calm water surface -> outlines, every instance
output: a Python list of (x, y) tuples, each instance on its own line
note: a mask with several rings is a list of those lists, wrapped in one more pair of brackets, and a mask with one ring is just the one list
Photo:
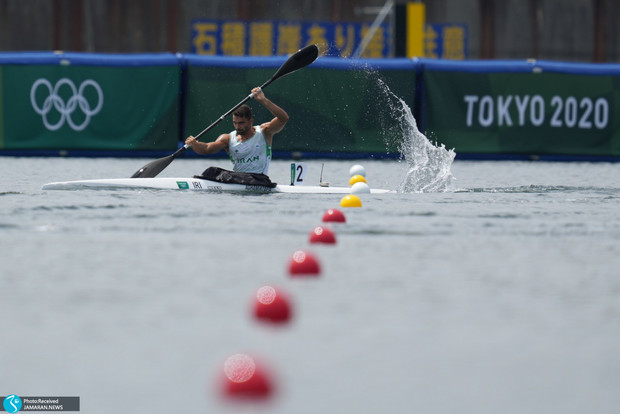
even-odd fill
[[(82, 413), (233, 412), (318, 413), (616, 413), (620, 404), (620, 183), (620, 164), (487, 162), (454, 162), (451, 170), (455, 179), (447, 192), (363, 195), (361, 209), (343, 209), (348, 223), (332, 226), (338, 239), (335, 246), (309, 245), (308, 235), (328, 208), (339, 207), (340, 195), (238, 195), (172, 191), (40, 191), (45, 182), (80, 179), (128, 177), (149, 160), (105, 159), (1, 158), (0, 163), (0, 265), (2, 332), (0, 395), (80, 396)], [(256, 355), (272, 367), (279, 393), (266, 404), (231, 404), (220, 399), (217, 379), (227, 356), (241, 352)], [(257, 288), (269, 284), (289, 292), (296, 311), (292, 324), (276, 329), (259, 324), (251, 316), (250, 305)], [(407, 171), (397, 161), (364, 161), (371, 187), (398, 189)], [(290, 279), (285, 265), (296, 249), (313, 250), (324, 268), (320, 278), (311, 280)], [(350, 161), (325, 161), (323, 179), (334, 185), (347, 185)], [(192, 176), (207, 167), (206, 160), (176, 160), (161, 176)], [(270, 171), (275, 182), (287, 183), (290, 163), (274, 160)], [(322, 161), (308, 161), (308, 182), (318, 183)], [(213, 164), (229, 168), (224, 159)]]

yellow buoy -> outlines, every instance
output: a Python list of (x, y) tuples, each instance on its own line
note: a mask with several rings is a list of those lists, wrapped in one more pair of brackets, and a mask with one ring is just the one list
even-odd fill
[(349, 194), (351, 195), (347, 195), (341, 199), (340, 206), (343, 207), (362, 207), (362, 203), (360, 199), (360, 198), (355, 195)]
[(351, 177), (349, 183), (351, 186), (356, 183), (358, 182), (362, 182), (367, 183), (366, 179), (364, 176), (360, 175), (355, 175)]

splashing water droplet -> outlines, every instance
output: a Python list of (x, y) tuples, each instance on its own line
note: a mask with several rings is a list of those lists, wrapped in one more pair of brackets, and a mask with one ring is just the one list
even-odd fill
[(404, 100), (394, 94), (383, 80), (377, 79), (379, 88), (387, 101), (387, 107), (390, 113), (381, 120), (385, 143), (388, 147), (396, 145), (400, 154), (400, 161), (406, 163), (407, 171), (397, 191), (404, 193), (421, 192), (444, 192), (449, 190), (451, 184), (455, 179), (451, 172), (451, 166), (456, 154), (453, 150), (447, 150), (444, 145), (435, 146), (418, 129), (416, 121), (409, 107)]

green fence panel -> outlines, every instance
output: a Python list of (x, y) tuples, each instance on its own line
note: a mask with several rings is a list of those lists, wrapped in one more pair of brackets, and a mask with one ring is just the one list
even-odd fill
[(58, 64), (48, 62), (27, 64), (2, 64), (1, 79), (2, 138), (0, 142), (0, 148), (11, 149), (157, 150), (172, 150), (177, 148), (179, 131), (179, 97), (181, 69), (177, 59), (172, 55), (164, 57), (162, 63), (154, 56), (153, 65), (144, 63), (140, 56), (128, 56), (115, 59), (98, 56), (90, 60), (81, 55), (79, 65), (64, 57)]
[[(373, 66), (359, 66), (333, 58), (321, 58), (309, 67), (279, 79), (264, 90), (266, 96), (288, 112), (290, 119), (283, 131), (274, 138), (274, 151), (337, 153), (362, 153), (385, 154), (384, 129), (379, 117), (385, 98), (384, 84), (413, 107), (415, 88), (414, 62), (403, 59)], [(252, 59), (192, 57), (188, 63), (187, 114), (187, 133), (196, 135), (246, 96), (253, 87), (261, 85), (272, 76), (283, 59)], [(226, 119), (206, 135), (203, 140), (209, 141), (232, 130), (232, 119)], [(257, 102), (247, 102), (254, 109), (255, 125), (270, 120), (273, 116)], [(260, 63), (265, 67), (253, 67)]]
[[(357, 60), (322, 57), (308, 67), (279, 79), (266, 89), (265, 94), (289, 113), (290, 121), (274, 142), (274, 151), (331, 156), (386, 154), (398, 149), (404, 112), (400, 99), (412, 109), (421, 127), (430, 140), (439, 142), (461, 154), (504, 154), (620, 157), (620, 64), (571, 64), (558, 62), (476, 61), (448, 61), (425, 59)], [(197, 134), (272, 76), (286, 58), (280, 57), (242, 58), (163, 54), (114, 55), (42, 52), (38, 53), (0, 53), (0, 150), (71, 150), (132, 152), (145, 150), (173, 151), (187, 135)], [(227, 118), (202, 139), (208, 141), (232, 130), (232, 120)], [(255, 123), (267, 122), (273, 116), (257, 102), (249, 101), (255, 112)]]
[[(454, 63), (447, 68), (434, 63), (424, 69), (424, 91), (425, 101), (423, 126), (431, 137), (460, 153), (620, 156), (620, 77), (614, 74), (588, 73), (562, 73), (545, 69), (544, 65), (536, 66), (511, 62), (509, 67), (502, 63), (472, 65), (462, 65), (460, 72)], [(495, 69), (504, 69), (503, 73), (491, 71)]]

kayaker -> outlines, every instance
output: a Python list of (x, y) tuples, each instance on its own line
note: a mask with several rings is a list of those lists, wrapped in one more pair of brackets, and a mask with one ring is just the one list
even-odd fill
[[(233, 112), (232, 118), (234, 131), (221, 135), (215, 140), (211, 142), (202, 142), (190, 135), (185, 142), (195, 152), (199, 154), (213, 154), (223, 150), (227, 151), (232, 162), (234, 172), (268, 175), (269, 164), (271, 159), (271, 149), (274, 135), (283, 129), (289, 118), (288, 114), (284, 110), (267, 98), (259, 86), (251, 90), (253, 98), (272, 113), (274, 117), (271, 121), (255, 126), (251, 107), (243, 105)], [(214, 179), (208, 169), (200, 178)]]

